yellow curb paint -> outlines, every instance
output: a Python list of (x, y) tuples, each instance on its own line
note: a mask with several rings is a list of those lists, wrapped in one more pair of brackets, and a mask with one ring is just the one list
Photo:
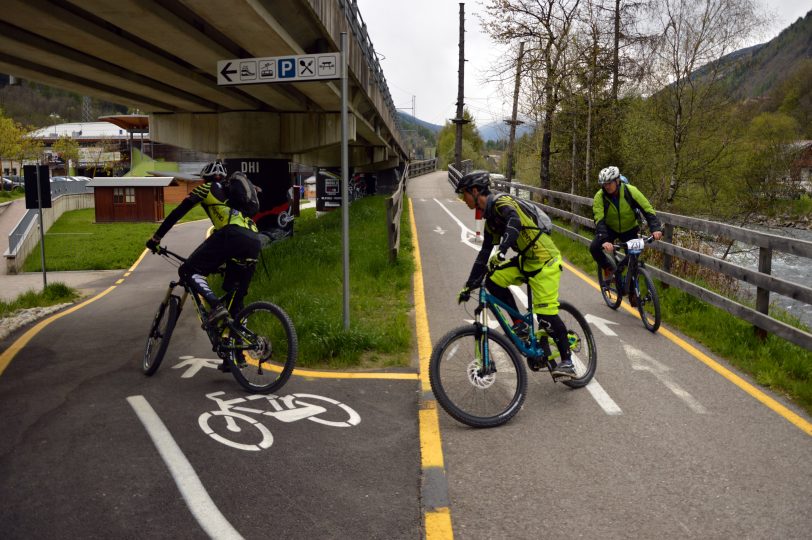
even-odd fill
[(291, 374), (307, 378), (354, 379), (377, 379), (400, 380), (418, 380), (418, 374), (414, 373), (400, 373), (378, 372), (339, 372), (314, 370), (295, 368)]
[[(426, 309), (420, 252), (412, 201), (409, 199), (409, 213), (414, 255), (415, 259), (414, 292), (416, 335), (420, 369), (419, 376), (423, 395), (431, 390), (428, 372), (432, 346)], [(419, 414), (419, 425), (421, 456), (421, 465), (424, 470), (429, 467), (444, 468), (444, 462), (438, 414), (435, 400), (421, 399)], [(442, 540), (453, 539), (453, 531), (451, 523), (450, 509), (446, 508), (427, 509), (423, 508), (424, 518), (425, 536), (427, 540)]]
[(2, 374), (15, 356), (26, 344), (42, 330), (53, 322), (67, 315), (72, 313), (101, 298), (117, 287), (114, 285), (92, 298), (88, 300), (45, 319), (40, 322), (26, 332), (19, 338), (5, 351), (0, 356), (0, 376)]
[(432, 511), (425, 512), (425, 531), (427, 540), (446, 539), (453, 538), (453, 531), (451, 521), (450, 510), (447, 508), (437, 508)]
[[(657, 332), (670, 341), (744, 391), (749, 395), (803, 431), (808, 435), (812, 436), (812, 423), (797, 414), (739, 376), (706, 355), (684, 340), (662, 326)], [(595, 289), (600, 291), (600, 287), (595, 280), (569, 264), (563, 263), (566, 268)], [(639, 312), (623, 303), (624, 309), (639, 318)]]

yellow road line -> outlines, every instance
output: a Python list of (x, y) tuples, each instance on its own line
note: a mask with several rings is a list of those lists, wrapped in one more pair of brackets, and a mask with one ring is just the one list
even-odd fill
[(0, 376), (2, 374), (15, 356), (28, 342), (42, 330), (56, 320), (82, 308), (91, 303), (101, 298), (117, 287), (114, 285), (92, 298), (43, 320), (38, 323), (26, 332), (19, 338), (5, 351), (0, 356)]
[[(415, 261), (414, 290), (416, 333), (420, 370), (419, 374), (422, 394), (419, 416), (419, 424), (421, 455), (421, 465), (423, 472), (423, 492), (430, 490), (436, 495), (438, 490), (442, 492), (434, 499), (448, 502), (447, 486), (444, 482), (445, 478), (444, 462), (438, 414), (435, 400), (426, 398), (430, 390), (428, 371), (432, 347), (426, 310), (421, 258), (412, 202), (410, 199), (409, 212)], [(422, 508), (424, 516), (425, 538), (433, 540), (453, 538), (450, 509), (447, 505)], [(434, 486), (425, 486), (426, 481), (436, 482)]]
[(345, 372), (329, 371), (295, 368), (292, 374), (306, 378), (320, 378), (343, 379), (375, 379), (398, 380), (418, 380), (418, 373), (388, 372)]
[[(670, 331), (661, 326), (658, 333), (719, 374), (789, 422), (803, 431), (808, 435), (812, 436), (812, 424), (808, 421), (736, 374), (709, 357)], [(564, 264), (567, 269), (594, 288), (600, 292), (600, 287), (594, 279), (589, 277), (578, 269), (565, 262)], [(639, 318), (639, 312), (623, 303), (625, 310)]]

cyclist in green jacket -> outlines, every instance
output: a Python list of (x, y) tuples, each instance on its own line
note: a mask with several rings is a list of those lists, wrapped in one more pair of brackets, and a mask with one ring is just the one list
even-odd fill
[[(206, 165), (200, 175), (206, 182), (196, 187), (164, 220), (155, 233), (145, 244), (153, 253), (158, 247), (163, 236), (192, 208), (200, 204), (212, 222), (215, 232), (198, 247), (178, 269), (179, 276), (207, 301), (211, 309), (207, 324), (214, 324), (230, 315), (234, 317), (242, 308), (242, 304), (252, 278), (261, 246), (257, 227), (251, 219), (228, 205), (228, 188), (224, 183), (227, 173), (223, 164), (219, 160)], [(226, 307), (211, 289), (206, 278), (225, 263), (226, 267), (222, 289), (229, 292)], [(231, 176), (245, 174), (238, 171)]]
[[(515, 300), (508, 287), (515, 284), (529, 282), (533, 296), (532, 310), (536, 315), (539, 325), (546, 330), (555, 342), (561, 354), (561, 360), (551, 372), (555, 377), (573, 377), (575, 373), (570, 353), (566, 327), (558, 315), (559, 307), (559, 283), (563, 268), (560, 253), (548, 232), (542, 231), (536, 222), (511, 195), (490, 193), (490, 175), (484, 171), (475, 171), (462, 177), (455, 189), (470, 209), (478, 208), (482, 210), (485, 223), (485, 232), (482, 246), (465, 285), (457, 297), (460, 303), (469, 300), (471, 289), (477, 286), (488, 269), (494, 270), (485, 283), (487, 290), (497, 298), (518, 312)], [(528, 336), (529, 329), (523, 321), (515, 319), (513, 328), (520, 337)], [(512, 249), (519, 254), (506, 261), (508, 249)], [(497, 253), (491, 256), (494, 245), (498, 247)]]
[(655, 240), (662, 238), (661, 225), (651, 204), (636, 187), (621, 181), (620, 170), (613, 165), (601, 170), (598, 181), (602, 188), (595, 194), (593, 202), (593, 215), (596, 226), (595, 237), (589, 247), (591, 255), (603, 272), (607, 280), (612, 278), (612, 270), (602, 251), (612, 252), (615, 238), (623, 242), (639, 237), (639, 224), (637, 218), (638, 211), (644, 216)]

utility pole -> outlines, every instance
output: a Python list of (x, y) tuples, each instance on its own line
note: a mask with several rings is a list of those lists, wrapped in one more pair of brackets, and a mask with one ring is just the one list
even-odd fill
[(456, 117), (452, 121), (456, 126), (455, 155), (455, 168), (461, 172), (462, 130), (464, 124), (469, 122), (463, 118), (464, 80), (464, 2), (459, 2), (459, 56), (458, 79), (458, 91)]
[(524, 122), (517, 120), (518, 99), (520, 86), (520, 77), (524, 46), (524, 42), (520, 42), (519, 51), (517, 61), (515, 81), (513, 99), (512, 116), (510, 120), (504, 121), (510, 125), (510, 131), (508, 147), (508, 155), (506, 181), (511, 183), (514, 175), (514, 149), (516, 130), (516, 126)]

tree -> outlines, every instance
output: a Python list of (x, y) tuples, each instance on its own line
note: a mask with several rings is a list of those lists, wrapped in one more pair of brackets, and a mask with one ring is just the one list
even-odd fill
[(79, 142), (68, 135), (63, 135), (56, 140), (52, 146), (52, 150), (62, 159), (65, 164), (66, 170), (66, 175), (70, 174), (69, 167), (71, 161), (78, 164), (79, 156)]
[(551, 145), (555, 114), (561, 98), (561, 92), (568, 69), (566, 62), (571, 30), (575, 20), (580, 0), (489, 0), (485, 7), (487, 13), (485, 27), (490, 36), (498, 42), (505, 44), (524, 41), (526, 45), (526, 64), (535, 77), (536, 83), (531, 88), (539, 94), (543, 115), (541, 121), (541, 145), (539, 175), (540, 187), (550, 189), (550, 167)]
[[(476, 168), (485, 168), (483, 153), (484, 144), (481, 137), (478, 132), (472, 115), (466, 107), (463, 112), (463, 118), (469, 122), (463, 125), (462, 134), (462, 139), (461, 160), (472, 160)], [(439, 159), (439, 168), (447, 167), (448, 164), (454, 162), (454, 158), (456, 135), (456, 126), (450, 122), (446, 122), (437, 137), (438, 141), (437, 146), (437, 156)]]
[[(2, 159), (5, 157), (14, 157), (19, 154), (22, 146), (23, 135), (23, 131), (21, 126), (10, 118), (4, 116), (2, 110), (0, 110), (0, 171), (2, 171)], [(4, 182), (0, 182), (0, 191), (5, 189)]]
[[(669, 187), (666, 199), (669, 204), (673, 203), (684, 183), (691, 181), (691, 174), (698, 164), (688, 162), (695, 158), (685, 148), (702, 130), (702, 117), (727, 103), (727, 96), (720, 90), (721, 74), (719, 60), (733, 50), (752, 34), (760, 23), (753, 0), (653, 0), (651, 4), (652, 19), (660, 31), (654, 50), (651, 82), (660, 106), (658, 117), (668, 128), (670, 135), (670, 154)], [(702, 73), (694, 74), (702, 66)]]

